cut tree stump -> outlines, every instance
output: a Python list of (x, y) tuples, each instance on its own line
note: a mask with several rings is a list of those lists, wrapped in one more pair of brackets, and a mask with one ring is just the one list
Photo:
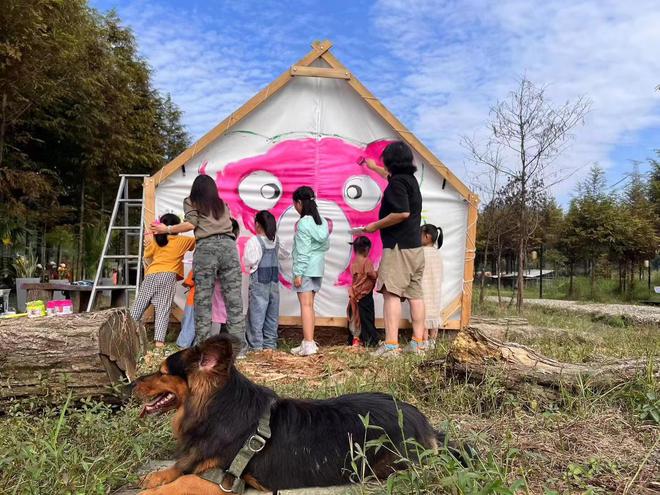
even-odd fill
[[(585, 387), (597, 389), (608, 389), (621, 384), (629, 383), (641, 372), (646, 372), (649, 366), (648, 360), (625, 360), (592, 365), (565, 363), (544, 356), (530, 348), (520, 344), (500, 341), (473, 327), (468, 327), (457, 335), (450, 348), (446, 360), (425, 362), (423, 366), (427, 368), (444, 364), (450, 373), (479, 382), (494, 371), (500, 371), (506, 387), (518, 390), (522, 384), (529, 384), (555, 390), (562, 388), (576, 389)], [(655, 359), (652, 372), (656, 378), (660, 378), (660, 359)]]
[(21, 399), (38, 397), (59, 398), (71, 392), (73, 400), (87, 397), (108, 398), (117, 397), (117, 392), (112, 386), (126, 379), (132, 380), (136, 377), (137, 361), (146, 349), (146, 338), (143, 326), (134, 323), (125, 309), (112, 309), (103, 311), (51, 317), (0, 320), (0, 409), (12, 399)]

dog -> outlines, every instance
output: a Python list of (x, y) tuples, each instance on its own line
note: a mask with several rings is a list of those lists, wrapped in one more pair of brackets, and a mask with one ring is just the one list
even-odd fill
[(172, 425), (178, 448), (177, 461), (171, 468), (151, 473), (144, 479), (142, 495), (170, 495), (179, 494), (220, 495), (231, 491), (233, 477), (227, 477), (219, 483), (203, 479), (204, 473), (219, 469), (227, 470), (247, 440), (256, 432), (261, 418), (269, 410), (270, 437), (252, 457), (240, 476), (245, 484), (262, 491), (348, 484), (356, 479), (351, 463), (351, 449), (356, 443), (362, 446), (385, 435), (389, 438), (387, 447), (366, 449), (366, 456), (371, 474), (381, 479), (407, 466), (399, 460), (405, 451), (411, 457), (411, 444), (404, 445), (404, 439), (413, 439), (424, 449), (448, 449), (460, 462), (465, 451), (455, 445), (447, 446), (444, 434), (433, 429), (426, 417), (415, 407), (383, 393), (355, 393), (324, 400), (302, 400), (278, 397), (274, 391), (252, 382), (237, 370), (233, 363), (237, 344), (226, 334), (210, 338), (201, 344), (175, 353), (164, 359), (158, 372), (138, 378), (133, 385), (133, 394), (144, 402), (140, 417), (175, 410)]

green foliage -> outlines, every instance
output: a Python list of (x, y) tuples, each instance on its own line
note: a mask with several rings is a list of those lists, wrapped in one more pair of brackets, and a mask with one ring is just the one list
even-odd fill
[[(425, 448), (413, 439), (404, 438), (402, 452), (381, 427), (370, 424), (370, 416), (360, 418), (365, 427), (365, 439), (356, 440), (351, 444), (350, 461), (352, 470), (351, 479), (356, 482), (366, 483), (364, 493), (408, 494), (432, 494), (441, 493), (514, 495), (526, 487), (524, 480), (518, 479), (511, 482), (507, 479), (510, 474), (507, 470), (511, 460), (520, 453), (512, 448), (507, 454), (507, 460), (502, 467), (491, 453), (482, 458), (478, 456), (470, 456), (468, 452), (459, 452), (468, 460), (468, 466), (463, 466), (459, 460), (446, 449), (446, 445), (440, 446), (437, 451)], [(377, 479), (368, 458), (380, 451), (388, 451), (394, 458), (394, 463), (407, 468), (392, 474), (385, 480)], [(372, 440), (365, 440), (368, 431), (382, 434)], [(399, 410), (399, 426), (403, 435), (403, 417)]]
[(113, 12), (103, 15), (90, 8), (84, 0), (7, 0), (0, 11), (0, 102), (3, 110), (0, 114), (0, 232), (10, 232), (20, 225), (43, 227), (78, 223), (77, 239), (79, 255), (85, 257), (86, 246), (81, 231), (107, 217), (103, 203), (110, 204), (119, 173), (152, 173), (187, 146), (189, 139), (180, 122), (181, 113), (168, 96), (161, 96), (152, 86), (150, 68), (138, 54), (134, 37)]
[(169, 429), (162, 421), (149, 424), (137, 420), (137, 410), (124, 410), (115, 412), (107, 405), (91, 402), (86, 402), (74, 408), (67, 400), (60, 409), (49, 408), (30, 410), (24, 405), (11, 410), (9, 416), (1, 421), (0, 450), (0, 493), (12, 494), (105, 494), (131, 480), (136, 481), (136, 469), (149, 458), (171, 455), (173, 446)]
[(13, 265), (14, 270), (17, 278), (27, 278), (34, 277), (38, 267), (37, 266), (38, 264), (36, 256), (29, 250), (25, 255), (17, 255), (14, 260)]

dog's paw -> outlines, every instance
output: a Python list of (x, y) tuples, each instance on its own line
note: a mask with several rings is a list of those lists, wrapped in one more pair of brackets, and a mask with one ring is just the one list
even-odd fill
[(176, 479), (180, 476), (180, 472), (176, 469), (172, 468), (167, 469), (153, 472), (148, 474), (141, 483), (141, 487), (146, 489), (150, 489), (158, 487), (162, 485), (170, 483)]

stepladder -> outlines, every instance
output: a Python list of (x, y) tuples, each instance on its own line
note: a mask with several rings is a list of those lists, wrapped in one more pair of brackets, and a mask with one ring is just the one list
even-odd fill
[[(128, 307), (131, 300), (131, 293), (135, 294), (139, 289), (142, 277), (143, 238), (145, 230), (144, 223), (145, 218), (144, 191), (142, 184), (148, 174), (121, 174), (116, 197), (94, 279), (92, 291), (88, 302), (87, 311), (93, 311), (96, 306), (99, 293), (106, 293), (110, 295), (110, 307)], [(137, 187), (136, 182), (139, 182), (139, 194), (135, 194)]]

